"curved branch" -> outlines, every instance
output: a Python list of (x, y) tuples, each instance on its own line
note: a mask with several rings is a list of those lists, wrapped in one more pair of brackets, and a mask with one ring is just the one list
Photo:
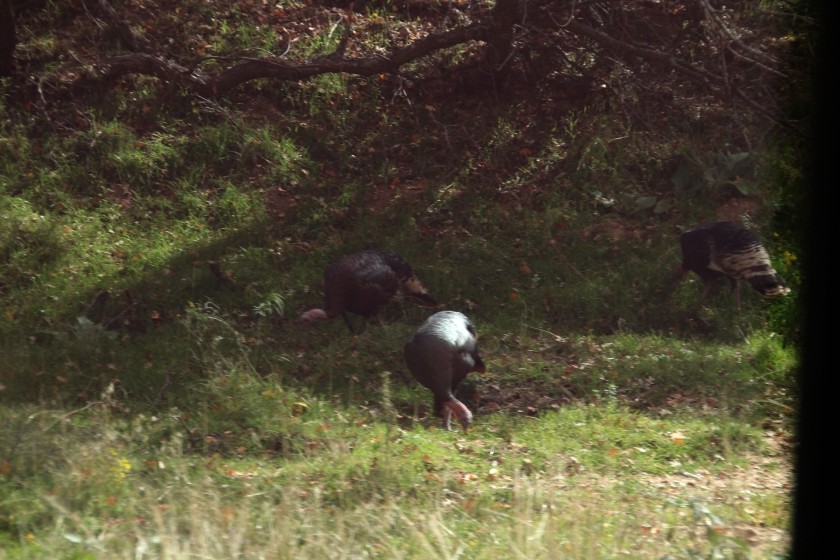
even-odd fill
[(296, 81), (327, 73), (343, 73), (367, 76), (383, 73), (388, 74), (398, 74), (401, 66), (439, 50), (472, 41), (488, 41), (488, 24), (474, 24), (446, 32), (427, 36), (404, 47), (398, 48), (385, 55), (349, 58), (342, 56), (343, 49), (329, 55), (302, 62), (296, 62), (274, 57), (243, 59), (232, 67), (215, 74), (205, 73), (195, 69), (191, 70), (173, 61), (160, 57), (142, 53), (123, 55), (107, 59), (84, 70), (77, 75), (73, 75), (65, 87), (69, 90), (96, 87), (127, 75), (143, 75), (156, 77), (163, 81), (174, 84), (198, 95), (214, 98), (222, 97), (235, 87), (252, 80), (265, 78), (286, 81)]

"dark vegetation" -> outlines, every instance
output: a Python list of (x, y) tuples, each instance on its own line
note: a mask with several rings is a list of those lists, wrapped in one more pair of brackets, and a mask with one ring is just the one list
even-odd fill
[[(431, 417), (427, 392), (413, 380), (402, 358), (403, 342), (432, 311), (393, 301), (360, 336), (352, 336), (341, 321), (326, 321), (302, 328), (299, 313), (321, 303), (323, 269), (341, 255), (369, 248), (400, 252), (444, 308), (462, 311), (476, 323), (488, 374), (465, 380), (458, 395), (494, 435), (515, 443), (507, 418), (544, 418), (574, 405), (621, 406), (656, 418), (688, 410), (705, 418), (741, 418), (749, 427), (780, 434), (786, 452), (793, 443), (804, 274), (801, 267), (814, 91), (809, 82), (816, 25), (806, 3), (633, 1), (365, 2), (0, 2), (15, 9), (16, 46), (0, 86), (0, 400), (11, 409), (21, 404), (67, 411), (68, 419), (91, 407), (122, 419), (164, 415), (172, 421), (149, 428), (137, 454), (171, 445), (201, 457), (308, 458), (343, 445), (322, 427), (386, 423), (410, 432)], [(699, 278), (675, 280), (681, 232), (714, 219), (746, 223), (763, 243), (792, 293), (770, 301), (742, 285), (740, 313), (723, 282), (701, 307)], [(17, 484), (36, 455), (25, 444), (26, 411), (0, 440), (14, 450), (0, 455), (0, 475)], [(710, 435), (680, 458), (718, 456), (758, 439), (734, 429)], [(23, 540), (25, 522), (5, 513), (0, 528)], [(525, 458), (528, 473), (548, 465), (550, 455)], [(334, 487), (326, 493), (338, 508), (351, 497)], [(375, 494), (382, 488), (360, 484), (352, 491)]]

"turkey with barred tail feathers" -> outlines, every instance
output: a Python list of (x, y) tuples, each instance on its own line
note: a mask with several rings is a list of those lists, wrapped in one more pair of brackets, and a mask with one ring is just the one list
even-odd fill
[(404, 346), (404, 356), (409, 369), (417, 381), (432, 392), (434, 412), (444, 417), (444, 428), (451, 430), (451, 418), (454, 413), (465, 431), (471, 426), (473, 416), (471, 412), (454, 394), (458, 386), (469, 372), (485, 373), (486, 368), (478, 352), (477, 337), (475, 327), (464, 314), (454, 311), (441, 311), (429, 317), (418, 329)]
[(399, 292), (423, 306), (434, 307), (437, 303), (415, 275), (411, 266), (398, 254), (374, 250), (366, 250), (344, 256), (327, 267), (324, 274), (324, 308), (314, 308), (301, 313), (300, 322), (309, 324), (322, 319), (330, 319), (341, 315), (352, 333), (357, 333), (350, 320), (348, 312), (363, 316), (365, 325), (377, 312)]
[(689, 271), (693, 271), (701, 277), (703, 284), (700, 304), (704, 303), (715, 280), (722, 276), (728, 278), (735, 301), (736, 308), (740, 310), (740, 298), (738, 288), (738, 279), (748, 283), (757, 291), (767, 297), (786, 296), (790, 291), (783, 279), (772, 266), (768, 252), (757, 238), (750, 230), (728, 221), (720, 221), (702, 225), (681, 235), (682, 263), (678, 270), (678, 275), (680, 279)]

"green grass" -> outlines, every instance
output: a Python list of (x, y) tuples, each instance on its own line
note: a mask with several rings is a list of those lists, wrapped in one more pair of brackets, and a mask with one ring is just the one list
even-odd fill
[[(786, 528), (787, 497), (771, 489), (758, 489), (744, 499), (733, 492), (722, 498), (709, 492), (718, 476), (736, 476), (741, 465), (726, 460), (723, 442), (735, 456), (765, 453), (761, 432), (729, 417), (703, 421), (679, 415), (658, 419), (617, 406), (573, 405), (537, 418), (499, 414), (482, 417), (475, 430), (465, 435), (419, 425), (402, 430), (358, 409), (328, 406), (249, 376), (236, 376), (208, 384), (208, 412), (171, 410), (154, 417), (122, 414), (113, 395), (73, 413), (23, 407), (6, 409), (2, 437), (13, 453), (4, 463), (3, 524), (17, 543), (10, 549), (23, 558), (71, 548), (96, 556), (123, 557), (142, 544), (155, 553), (184, 558), (187, 554), (331, 557), (333, 547), (346, 557), (366, 551), (421, 558), (433, 549), (452, 556), (461, 547), (472, 554), (508, 557), (506, 550), (530, 557), (608, 557), (630, 549), (636, 554), (747, 553), (745, 544), (726, 535), (760, 511), (764, 524), (780, 533)], [(190, 426), (202, 426), (204, 436), (195, 437)], [(258, 438), (273, 436), (270, 449)], [(689, 484), (676, 492), (668, 483)]]
[[(345, 326), (334, 322), (314, 338), (313, 347), (262, 363), (262, 350), (213, 305), (191, 306), (179, 324), (191, 352), (168, 366), (168, 377), (138, 400), (139, 387), (113, 382), (82, 406), (8, 405), (2, 409), (3, 486), (0, 523), (6, 528), (13, 557), (36, 557), (71, 548), (95, 558), (129, 556), (139, 545), (161, 556), (251, 554), (332, 557), (336, 546), (345, 554), (377, 553), (420, 558), (429, 553), (505, 556), (511, 550), (524, 557), (608, 557), (627, 552), (678, 557), (749, 554), (738, 527), (760, 523), (777, 537), (765, 552), (783, 554), (790, 506), (783, 480), (790, 474), (759, 423), (792, 411), (753, 415), (776, 368), (794, 364), (777, 337), (759, 338), (731, 348), (700, 341), (687, 344), (661, 336), (561, 337), (538, 332), (526, 336), (485, 334), (482, 338), (490, 372), (476, 379), (479, 394), (503, 399), (494, 387), (516, 387), (554, 401), (538, 411), (511, 403), (501, 408), (482, 406), (470, 433), (442, 431), (439, 420), (428, 418), (428, 393), (407, 377), (395, 349), (408, 329), (398, 323), (372, 328), (362, 337), (336, 336)], [(111, 339), (99, 336), (98, 351), (57, 360), (77, 361), (78, 374), (92, 371)], [(157, 368), (150, 356), (134, 373)], [(128, 378), (113, 361), (108, 376)], [(748, 495), (739, 494), (741, 476), (752, 486)], [(783, 481), (755, 486), (751, 478)]]

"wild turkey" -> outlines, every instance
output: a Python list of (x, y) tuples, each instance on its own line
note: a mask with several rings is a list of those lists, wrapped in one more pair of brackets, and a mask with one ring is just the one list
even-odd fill
[(376, 250), (367, 250), (344, 256), (330, 265), (324, 272), (324, 309), (314, 308), (301, 313), (300, 321), (307, 324), (322, 319), (331, 319), (341, 314), (351, 333), (357, 333), (350, 320), (347, 312), (362, 315), (365, 324), (387, 303), (399, 292), (420, 304), (426, 306), (436, 306), (437, 302), (427, 291), (414, 274), (410, 265), (406, 263), (400, 255)]
[(485, 372), (486, 368), (478, 352), (476, 332), (474, 326), (464, 314), (454, 311), (440, 311), (429, 317), (418, 329), (404, 346), (404, 356), (409, 369), (420, 384), (432, 391), (435, 413), (443, 416), (445, 429), (451, 430), (450, 421), (453, 414), (458, 418), (465, 431), (472, 423), (472, 412), (453, 395), (458, 386), (470, 372)]
[(729, 280), (737, 309), (741, 309), (738, 287), (738, 279), (747, 282), (757, 291), (768, 298), (789, 294), (790, 290), (783, 279), (772, 266), (768, 253), (757, 237), (750, 230), (728, 221), (720, 221), (702, 225), (681, 235), (680, 240), (683, 260), (677, 274), (681, 278), (690, 270), (702, 277), (703, 285), (700, 304), (704, 303), (715, 280), (723, 275)]

